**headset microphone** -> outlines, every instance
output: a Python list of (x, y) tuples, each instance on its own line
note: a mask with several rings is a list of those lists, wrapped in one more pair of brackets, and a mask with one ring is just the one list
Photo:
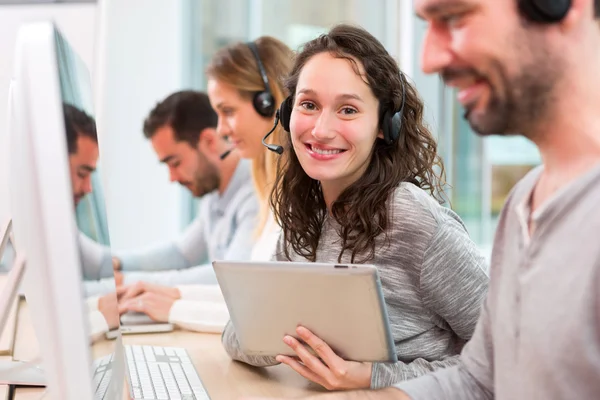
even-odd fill
[[(282, 154), (284, 150), (283, 146), (270, 144), (266, 143), (265, 140), (273, 133), (277, 126), (279, 122), (279, 110), (277, 110), (275, 114), (275, 121), (273, 127), (262, 139), (262, 144), (268, 149), (280, 155)], [(220, 159), (223, 160), (236, 148), (231, 148), (220, 155)]]
[(271, 151), (272, 151), (280, 155), (282, 154), (284, 150), (283, 146), (277, 145), (268, 144), (264, 141), (274, 132), (279, 122), (280, 117), (279, 116), (279, 110), (277, 110), (275, 114), (275, 121), (272, 129), (264, 136), (262, 140), (262, 144)]
[(223, 160), (228, 156), (229, 156), (234, 149), (235, 148), (231, 148), (220, 155), (220, 159)]

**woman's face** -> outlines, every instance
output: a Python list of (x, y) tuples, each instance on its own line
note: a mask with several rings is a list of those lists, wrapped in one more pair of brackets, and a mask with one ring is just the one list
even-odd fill
[(261, 117), (254, 108), (251, 99), (242, 97), (239, 91), (232, 86), (222, 81), (216, 79), (210, 78), (208, 82), (207, 92), (212, 106), (218, 115), (218, 121), (217, 132), (222, 136), (227, 137), (230, 142), (243, 158), (252, 159), (257, 157), (266, 150), (261, 141), (264, 135), (272, 128), (273, 122), (272, 118)]
[(362, 76), (357, 74), (349, 60), (332, 56), (327, 51), (313, 56), (301, 70), (296, 90), (294, 105), (290, 121), (290, 129), (293, 146), (304, 171), (312, 178), (320, 181), (324, 191), (329, 190), (339, 193), (363, 175), (369, 163), (376, 138), (382, 136), (379, 128), (378, 101), (365, 81), (363, 65), (357, 62)]

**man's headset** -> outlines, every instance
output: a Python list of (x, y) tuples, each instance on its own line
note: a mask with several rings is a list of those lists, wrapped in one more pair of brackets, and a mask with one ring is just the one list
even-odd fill
[(571, 6), (571, 0), (518, 0), (518, 5), (522, 14), (530, 20), (534, 22), (547, 24), (559, 22), (566, 16)]
[[(267, 73), (261, 60), (258, 49), (254, 41), (246, 43), (251, 51), (256, 61), (260, 75), (263, 81), (264, 87), (264, 91), (259, 91), (254, 94), (252, 103), (254, 108), (258, 114), (264, 117), (272, 117), (275, 112), (275, 100), (270, 90), (270, 86)], [(225, 159), (234, 149), (229, 149), (220, 156), (221, 160)]]
[[(396, 142), (400, 136), (402, 128), (402, 118), (406, 97), (406, 81), (402, 72), (400, 76), (402, 87), (402, 101), (399, 112), (395, 112), (389, 109), (384, 112), (381, 118), (381, 126), (384, 136), (384, 140), (388, 145)], [(262, 144), (268, 149), (278, 154), (282, 154), (284, 150), (283, 146), (268, 144), (265, 141), (268, 137), (276, 128), (279, 122), (286, 132), (290, 133), (290, 120), (293, 107), (293, 96), (288, 96), (283, 102), (275, 115), (275, 121), (273, 127), (262, 139)]]

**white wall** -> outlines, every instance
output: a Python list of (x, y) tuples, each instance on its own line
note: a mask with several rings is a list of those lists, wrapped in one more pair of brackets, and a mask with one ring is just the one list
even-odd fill
[(106, 203), (111, 246), (116, 250), (146, 245), (159, 241), (172, 239), (180, 231), (182, 224), (182, 208), (184, 192), (175, 184), (170, 184), (166, 167), (160, 165), (148, 140), (144, 138), (142, 131), (143, 120), (158, 101), (184, 86), (187, 56), (183, 51), (189, 39), (184, 33), (186, 24), (184, 0), (113, 0), (105, 3), (101, 11), (102, 17), (96, 80), (96, 114), (100, 133), (100, 166)]
[[(166, 168), (160, 165), (149, 143), (142, 135), (142, 120), (159, 99), (183, 87), (187, 68), (186, 60), (190, 56), (183, 51), (190, 39), (183, 34), (187, 25), (185, 11), (186, 0), (107, 0), (97, 3), (76, 4), (18, 5), (0, 6), (0, 224), (9, 217), (7, 145), (6, 116), (8, 89), (13, 67), (13, 55), (18, 28), (21, 22), (52, 18), (66, 38), (88, 67), (92, 75), (101, 154), (99, 166), (106, 202), (111, 245), (116, 249), (135, 247), (171, 239), (181, 230), (185, 214), (182, 210), (185, 194), (176, 184), (170, 184)], [(103, 32), (98, 41), (96, 35), (97, 28)]]
[(10, 210), (9, 197), (8, 154), (7, 111), (8, 89), (13, 70), (15, 44), (18, 30), (21, 23), (39, 20), (53, 19), (59, 28), (89, 68), (92, 64), (96, 8), (96, 4), (52, 4), (50, 5), (30, 5), (26, 6), (12, 5), (0, 6), (0, 224), (3, 225), (5, 220), (9, 217)]

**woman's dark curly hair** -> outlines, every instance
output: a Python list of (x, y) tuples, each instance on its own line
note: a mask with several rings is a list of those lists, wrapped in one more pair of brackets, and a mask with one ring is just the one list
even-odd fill
[[(295, 96), (299, 76), (303, 68), (312, 57), (326, 51), (335, 57), (347, 59), (360, 76), (359, 64), (363, 66), (366, 82), (379, 102), (380, 122), (385, 110), (399, 111), (402, 104), (402, 80), (406, 89), (401, 132), (398, 140), (391, 144), (377, 138), (373, 148), (369, 165), (363, 176), (344, 190), (331, 206), (331, 216), (339, 223), (342, 249), (338, 257), (339, 263), (345, 251), (351, 251), (351, 263), (360, 255), (360, 262), (365, 262), (373, 258), (375, 250), (375, 239), (386, 232), (390, 224), (389, 218), (388, 201), (401, 182), (410, 182), (429, 192), (441, 203), (444, 171), (435, 140), (423, 121), (423, 103), (414, 87), (403, 77), (396, 62), (377, 39), (362, 28), (343, 24), (333, 28), (327, 33), (305, 44), (295, 59), (294, 65), (286, 84), (291, 96)], [(290, 135), (286, 135), (283, 145), (288, 155), (281, 159), (270, 201), (277, 221), (283, 227), (284, 250), (286, 258), (290, 259), (290, 250), (314, 262), (327, 210), (320, 184), (305, 173), (291, 144)]]

